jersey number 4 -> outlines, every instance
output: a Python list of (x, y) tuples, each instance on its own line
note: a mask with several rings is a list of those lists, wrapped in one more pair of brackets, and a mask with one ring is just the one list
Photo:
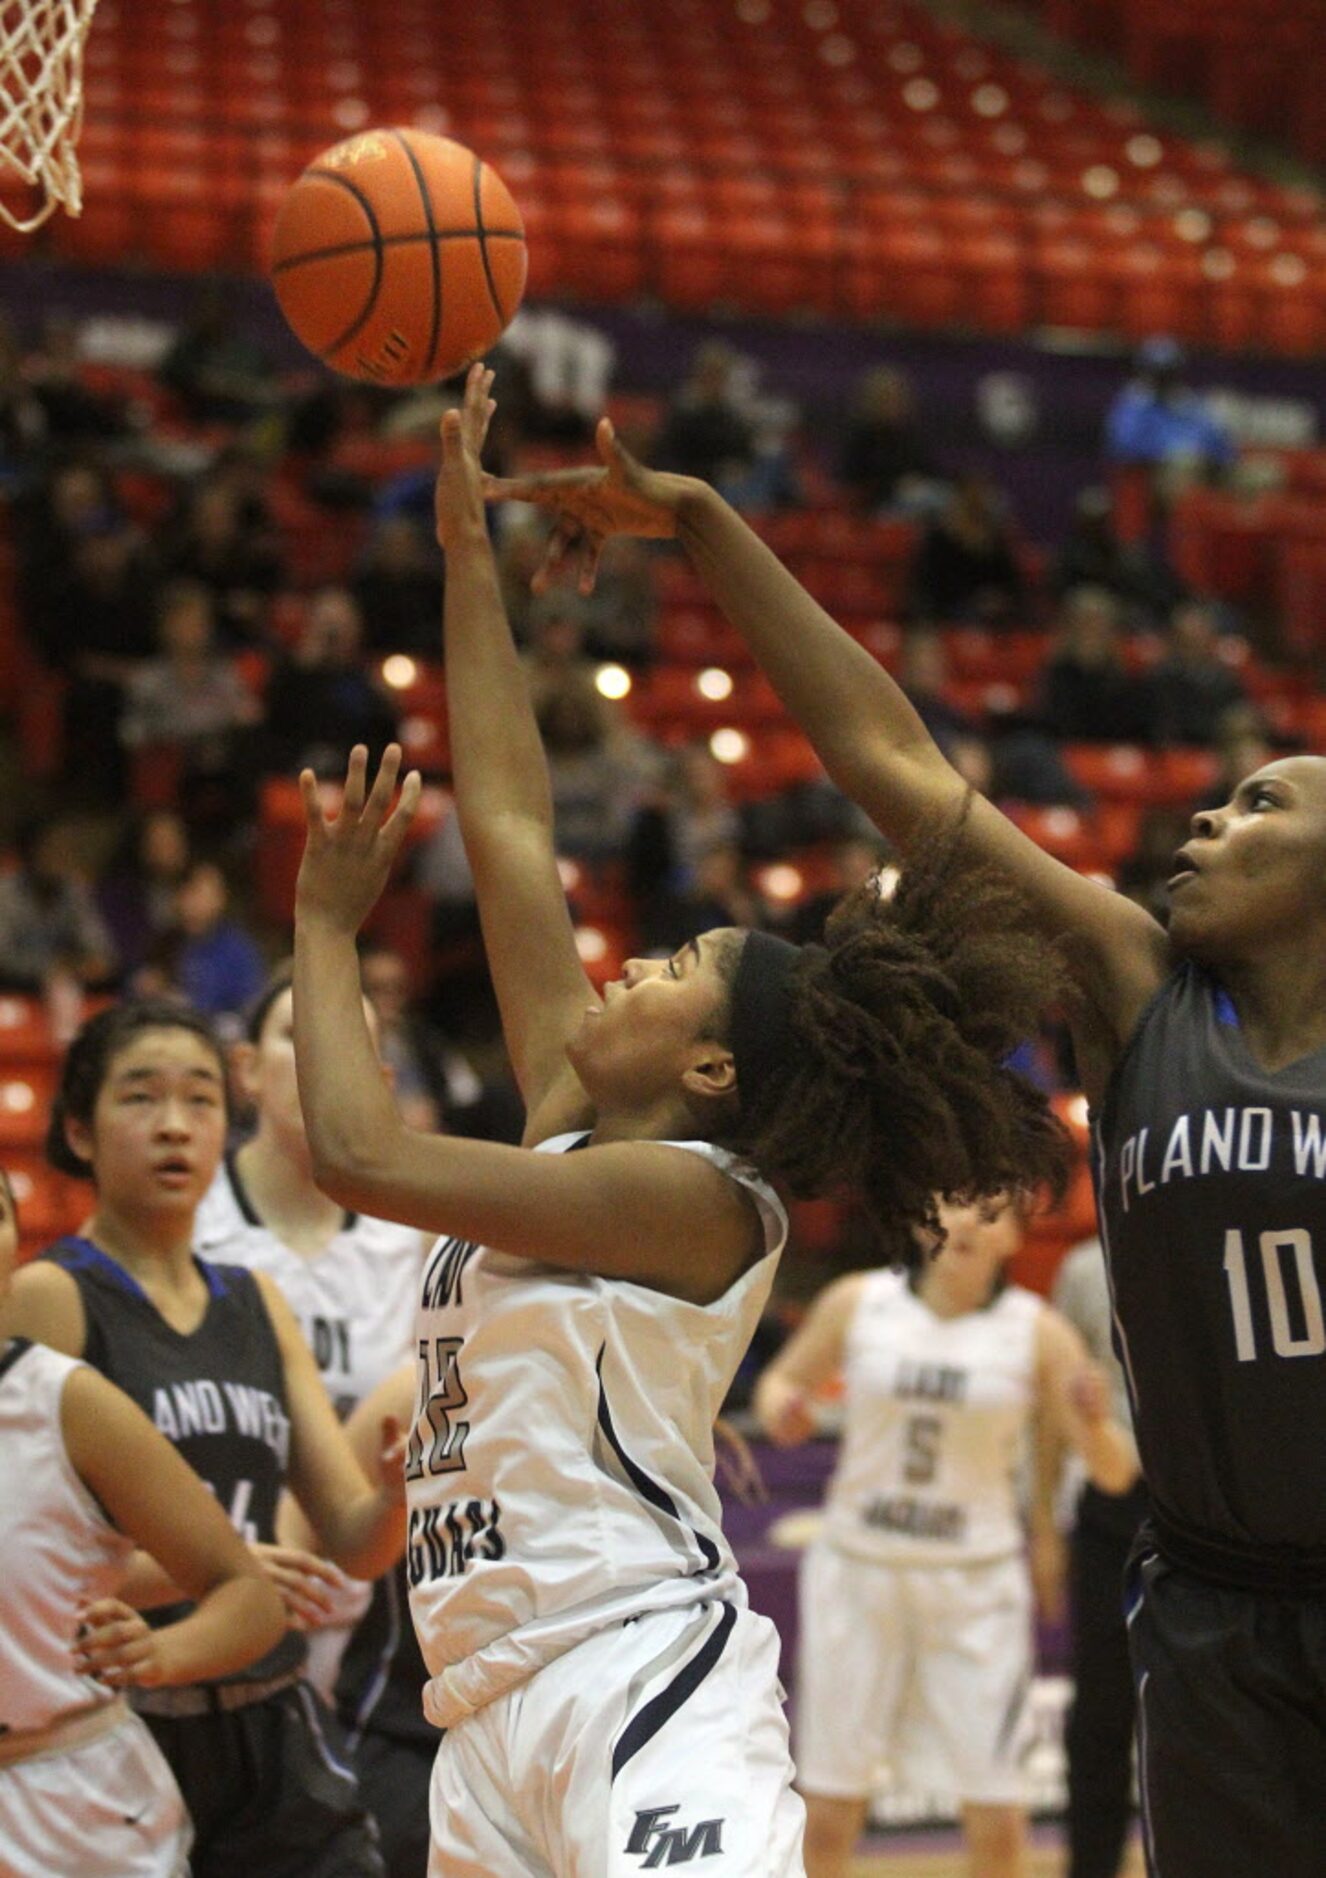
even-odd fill
[[(1258, 1241), (1262, 1283), (1256, 1289), (1264, 1291), (1274, 1353), (1285, 1358), (1318, 1356), (1326, 1352), (1326, 1324), (1310, 1234), (1305, 1228), (1261, 1232)], [(1256, 1273), (1255, 1262), (1251, 1278), (1242, 1232), (1234, 1228), (1226, 1231), (1223, 1267), (1229, 1287), (1237, 1359), (1241, 1363), (1255, 1361), (1258, 1355), (1252, 1296)]]
[[(459, 1373), (458, 1356), (461, 1338), (438, 1338), (418, 1341), (421, 1410), (409, 1438), (406, 1467), (406, 1481), (419, 1480), (426, 1474), (437, 1475), (461, 1471), (464, 1466), (464, 1444), (471, 1424), (456, 1418), (456, 1412), (466, 1406), (468, 1398)], [(425, 1459), (419, 1422), (426, 1421), (432, 1437)]]

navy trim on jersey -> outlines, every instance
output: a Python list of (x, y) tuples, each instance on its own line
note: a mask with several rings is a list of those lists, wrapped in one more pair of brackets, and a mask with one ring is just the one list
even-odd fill
[(353, 1722), (347, 1731), (347, 1747), (351, 1754), (356, 1753), (371, 1718), (389, 1684), (391, 1667), (402, 1635), (399, 1584), (395, 1569), (385, 1574), (385, 1593), (387, 1604), (387, 1630), (377, 1666), (367, 1683), (363, 1694), (355, 1710)]
[[(95, 1270), (128, 1294), (157, 1312), (157, 1307), (130, 1273), (92, 1241), (72, 1234), (56, 1242), (44, 1256), (53, 1257), (67, 1270)], [(208, 1263), (194, 1254), (193, 1261), (204, 1281), (210, 1298), (219, 1299), (228, 1295), (233, 1281), (225, 1272), (243, 1268), (222, 1268)]]
[(4, 1377), (24, 1354), (32, 1347), (32, 1340), (22, 1337), (10, 1339), (0, 1358), (0, 1380)]
[(719, 1551), (712, 1541), (685, 1523), (676, 1504), (664, 1486), (647, 1473), (625, 1451), (616, 1433), (607, 1399), (602, 1377), (602, 1366), (606, 1345), (600, 1347), (596, 1364), (599, 1387), (597, 1418), (600, 1428), (631, 1482), (644, 1499), (676, 1521), (693, 1536), (705, 1562), (703, 1569), (712, 1571), (718, 1568), (720, 1561)]
[(1220, 987), (1216, 988), (1214, 1008), (1217, 1021), (1223, 1025), (1234, 1028), (1241, 1028), (1238, 1012), (1228, 991)]
[[(240, 1173), (235, 1151), (225, 1155), (224, 1166), (233, 1196), (246, 1224), (264, 1230), (269, 1230), (254, 1206)], [(359, 1214), (344, 1210), (338, 1231), (344, 1232), (352, 1229), (358, 1222)]]
[(623, 1768), (664, 1726), (701, 1684), (720, 1659), (737, 1617), (737, 1608), (724, 1600), (720, 1620), (704, 1644), (669, 1684), (634, 1716), (617, 1741), (613, 1752), (611, 1776), (614, 1780)]

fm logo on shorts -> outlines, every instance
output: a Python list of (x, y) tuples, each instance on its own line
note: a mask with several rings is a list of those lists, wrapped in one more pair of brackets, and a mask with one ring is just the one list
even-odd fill
[(702, 1821), (691, 1827), (665, 1823), (681, 1809), (677, 1805), (638, 1811), (626, 1848), (626, 1854), (644, 1857), (641, 1869), (650, 1870), (685, 1864), (697, 1859), (721, 1854), (723, 1818)]

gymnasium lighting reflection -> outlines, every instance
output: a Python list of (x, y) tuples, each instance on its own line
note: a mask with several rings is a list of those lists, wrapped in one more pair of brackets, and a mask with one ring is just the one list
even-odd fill
[(600, 694), (611, 700), (619, 700), (625, 698), (631, 690), (633, 683), (630, 673), (622, 666), (615, 664), (604, 664), (598, 668), (595, 677), (595, 687)]

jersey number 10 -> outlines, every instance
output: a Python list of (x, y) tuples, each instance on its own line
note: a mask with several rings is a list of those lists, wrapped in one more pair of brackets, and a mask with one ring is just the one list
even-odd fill
[[(1274, 1353), (1283, 1357), (1316, 1356), (1326, 1352), (1326, 1323), (1313, 1256), (1311, 1235), (1305, 1228), (1262, 1232), (1257, 1241)], [(1253, 1362), (1258, 1354), (1248, 1266), (1242, 1232), (1232, 1228), (1226, 1232), (1223, 1266), (1229, 1286), (1237, 1357), (1240, 1362)], [(1291, 1320), (1290, 1285), (1297, 1291), (1296, 1308), (1297, 1327)]]

